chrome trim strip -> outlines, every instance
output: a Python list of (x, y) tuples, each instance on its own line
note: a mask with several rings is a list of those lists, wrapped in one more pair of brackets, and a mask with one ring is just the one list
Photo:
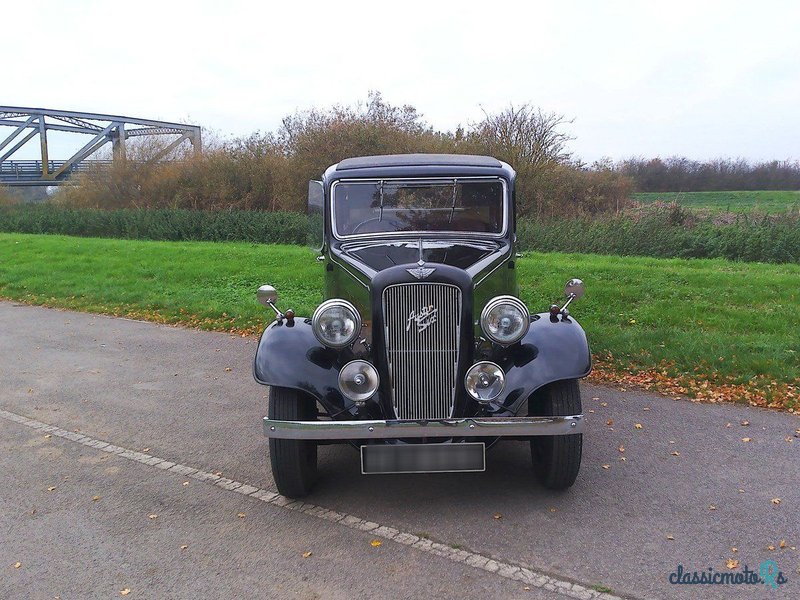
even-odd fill
[(395, 178), (391, 177), (362, 179), (355, 178), (345, 179), (338, 179), (331, 185), (330, 192), (331, 228), (334, 238), (341, 241), (345, 241), (365, 239), (377, 239), (401, 237), (410, 235), (415, 236), (434, 234), (438, 236), (464, 236), (465, 231), (416, 231), (386, 232), (362, 234), (340, 235), (337, 230), (335, 208), (335, 187), (341, 183), (372, 183), (384, 181), (398, 182), (433, 181), (460, 181), (464, 180), (493, 182), (500, 181), (503, 188), (503, 227), (500, 233), (473, 233), (478, 238), (500, 239), (505, 238), (508, 232), (510, 223), (510, 199), (508, 183), (504, 177), (482, 176), (458, 177), (432, 177), (410, 178)]
[(266, 437), (281, 439), (338, 440), (424, 438), (440, 437), (444, 438), (566, 435), (583, 433), (585, 429), (584, 414), (568, 416), (534, 417), (483, 417), (416, 421), (404, 420), (389, 421), (383, 420), (337, 421), (289, 421), (273, 420), (266, 417), (262, 420)]

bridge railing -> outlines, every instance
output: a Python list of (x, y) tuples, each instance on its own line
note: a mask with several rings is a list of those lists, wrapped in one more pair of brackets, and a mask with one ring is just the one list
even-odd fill
[[(0, 183), (8, 182), (41, 180), (43, 171), (43, 162), (39, 160), (15, 160), (0, 162)], [(113, 161), (107, 160), (90, 160), (70, 165), (63, 172), (59, 180), (67, 178), (71, 174), (90, 171), (95, 168), (111, 165)], [(48, 172), (52, 173), (56, 172), (63, 167), (67, 161), (47, 160)]]

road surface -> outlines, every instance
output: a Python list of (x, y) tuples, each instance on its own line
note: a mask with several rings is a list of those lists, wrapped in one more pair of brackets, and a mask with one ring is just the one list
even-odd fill
[[(645, 393), (583, 385), (584, 408), (589, 420), (581, 473), (575, 486), (563, 494), (544, 490), (531, 478), (528, 446), (505, 441), (488, 453), (486, 473), (394, 476), (360, 476), (357, 452), (347, 447), (321, 447), (319, 484), (307, 502), (290, 504), (275, 494), (260, 419), (265, 414), (267, 391), (251, 379), (254, 339), (0, 302), (0, 598), (248, 598), (599, 598), (800, 598), (800, 437), (800, 419), (789, 414), (741, 406), (698, 404)], [(680, 565), (691, 571), (740, 572), (746, 564), (751, 570), (771, 558), (789, 581), (774, 591), (766, 585), (672, 585), (667, 578)]]

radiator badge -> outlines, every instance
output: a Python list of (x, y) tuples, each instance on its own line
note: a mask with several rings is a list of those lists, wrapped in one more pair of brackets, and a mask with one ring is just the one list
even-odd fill
[(435, 270), (435, 268), (427, 267), (421, 265), (413, 269), (407, 269), (408, 274), (409, 273), (418, 279), (424, 279), (431, 275)]
[(407, 324), (406, 331), (409, 331), (412, 325), (414, 323), (418, 334), (437, 322), (438, 309), (431, 305), (421, 307), (419, 312), (412, 310), (407, 319)]

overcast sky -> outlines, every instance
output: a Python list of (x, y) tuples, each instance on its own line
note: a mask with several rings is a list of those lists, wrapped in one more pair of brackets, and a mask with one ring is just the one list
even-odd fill
[(526, 102), (573, 117), (571, 150), (584, 159), (682, 155), (700, 159), (721, 156), (755, 159), (800, 158), (800, 1), (735, 2), (533, 1), (522, 2), (348, 1), (327, 2), (151, 1), (123, 2), (31, 0), (0, 16), (0, 49), (4, 65), (0, 79), (0, 104), (97, 112), (196, 123), (227, 136), (275, 129), (283, 116), (299, 109), (364, 100), (369, 90), (379, 90), (391, 104), (413, 104), (435, 128), (449, 129), (481, 119), (481, 106), (488, 111)]

